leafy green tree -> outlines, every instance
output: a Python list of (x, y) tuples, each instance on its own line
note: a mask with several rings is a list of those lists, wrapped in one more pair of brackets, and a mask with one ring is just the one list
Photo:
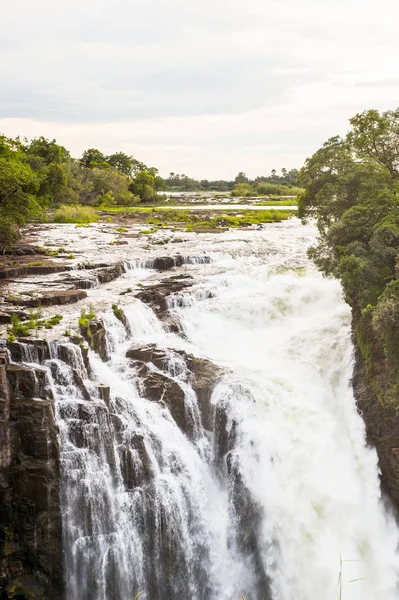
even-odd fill
[(357, 345), (363, 357), (368, 382), (381, 402), (399, 404), (399, 183), (399, 111), (380, 112), (371, 110), (357, 115), (350, 120), (351, 128), (345, 138), (333, 137), (306, 162), (299, 175), (299, 182), (304, 189), (299, 199), (299, 215), (303, 221), (315, 218), (319, 231), (319, 243), (308, 252), (326, 275), (333, 275), (341, 280), (346, 301), (352, 306)]
[(19, 227), (23, 226), (28, 218), (38, 213), (41, 208), (36, 196), (39, 186), (39, 179), (25, 160), (24, 152), (17, 149), (13, 141), (1, 136), (0, 141), (0, 241), (2, 246), (9, 247), (17, 239)]
[(239, 172), (234, 181), (235, 181), (236, 184), (242, 184), (249, 183), (249, 180), (244, 172)]
[(104, 169), (110, 167), (106, 157), (99, 149), (92, 148), (83, 152), (80, 162), (81, 166), (87, 168), (100, 168)]
[(143, 202), (148, 202), (156, 198), (155, 177), (147, 171), (143, 171), (138, 174), (132, 182), (129, 187), (130, 190), (134, 195), (139, 197)]

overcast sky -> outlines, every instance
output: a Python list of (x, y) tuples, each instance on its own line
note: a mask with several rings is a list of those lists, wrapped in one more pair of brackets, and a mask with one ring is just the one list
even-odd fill
[(348, 117), (367, 108), (387, 109), (399, 107), (399, 0), (69, 0), (63, 3), (47, 0), (15, 0), (2, 3), (0, 17), (0, 132), (11, 135), (54, 137), (78, 157), (87, 147), (97, 147), (108, 153), (120, 149), (159, 169), (164, 176), (172, 171), (200, 178), (233, 178), (241, 169), (251, 176), (269, 173), (271, 169), (299, 167), (330, 136), (346, 132)]

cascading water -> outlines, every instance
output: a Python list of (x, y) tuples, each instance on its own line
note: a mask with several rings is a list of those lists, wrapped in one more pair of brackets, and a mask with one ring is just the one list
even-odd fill
[[(286, 223), (254, 233), (250, 242), (238, 233), (227, 243), (212, 244), (212, 263), (195, 266), (196, 281), (190, 292), (170, 297), (169, 305), (184, 327), (185, 339), (168, 332), (150, 309), (136, 299), (126, 309), (127, 329), (112, 315), (104, 315), (110, 360), (105, 363), (92, 353), (90, 357), (90, 381), (78, 347), (71, 344), (53, 344), (51, 358), (43, 362), (52, 380), (61, 439), (63, 526), (67, 600), (132, 600), (141, 589), (148, 600), (238, 600), (242, 593), (247, 600), (324, 600), (336, 598), (340, 574), (343, 600), (396, 600), (399, 596), (398, 529), (381, 501), (376, 452), (366, 447), (363, 423), (356, 409), (350, 385), (352, 358), (349, 308), (343, 303), (338, 282), (323, 279), (307, 262), (304, 254), (314, 231)], [(136, 367), (125, 355), (130, 345), (155, 343), (163, 351), (164, 365), (149, 364), (147, 372), (165, 375), (183, 391), (184, 416), (190, 427), (184, 432), (172, 416), (174, 408), (165, 401), (148, 400)], [(185, 353), (208, 357), (225, 370), (212, 392), (209, 421), (205, 424)], [(96, 379), (111, 390), (95, 385)]]

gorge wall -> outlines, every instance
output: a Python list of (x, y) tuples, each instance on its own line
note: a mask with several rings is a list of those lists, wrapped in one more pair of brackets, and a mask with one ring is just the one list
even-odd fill
[(3, 347), (0, 351), (0, 440), (0, 593), (0, 598), (62, 598), (62, 569), (61, 518), (59, 494), (60, 472), (60, 460), (58, 432), (55, 420), (54, 399), (46, 381), (45, 371), (18, 364), (11, 364), (7, 350)]

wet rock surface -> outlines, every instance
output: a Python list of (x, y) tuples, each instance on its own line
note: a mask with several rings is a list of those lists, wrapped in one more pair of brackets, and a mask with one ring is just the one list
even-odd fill
[[(0, 352), (0, 564), (0, 599), (12, 597), (13, 591), (20, 589), (20, 596), (25, 598), (62, 599), (61, 520), (59, 497), (59, 456), (58, 431), (55, 421), (53, 398), (47, 392), (44, 371), (23, 366), (10, 364), (5, 350)], [(33, 397), (36, 391), (38, 397)]]
[[(145, 392), (150, 399), (159, 401), (168, 396), (171, 388), (170, 381), (167, 376), (150, 370), (144, 363), (152, 363), (157, 369), (179, 375), (191, 385), (197, 396), (203, 426), (208, 430), (212, 429), (214, 412), (211, 403), (212, 392), (217, 382), (228, 372), (206, 358), (196, 357), (182, 350), (169, 350), (163, 349), (154, 344), (146, 345), (134, 345), (127, 351), (126, 356), (132, 360), (137, 361), (140, 365), (138, 372), (143, 381), (143, 387)], [(178, 366), (173, 369), (173, 354), (183, 359), (188, 371), (181, 373)], [(186, 432), (186, 424), (179, 413), (179, 422), (175, 419), (180, 428)], [(172, 386), (174, 398), (180, 397), (180, 391)]]
[(106, 332), (103, 321), (99, 318), (93, 318), (87, 326), (81, 326), (80, 329), (83, 336), (89, 344), (90, 348), (98, 354), (103, 360), (107, 360), (109, 357), (107, 345), (107, 341)]
[(365, 365), (358, 348), (355, 354), (355, 363), (353, 381), (353, 386), (356, 402), (365, 424), (368, 442), (376, 448), (381, 472), (381, 487), (391, 500), (396, 510), (396, 514), (399, 515), (399, 423), (396, 409), (391, 406), (383, 406), (368, 383)]

